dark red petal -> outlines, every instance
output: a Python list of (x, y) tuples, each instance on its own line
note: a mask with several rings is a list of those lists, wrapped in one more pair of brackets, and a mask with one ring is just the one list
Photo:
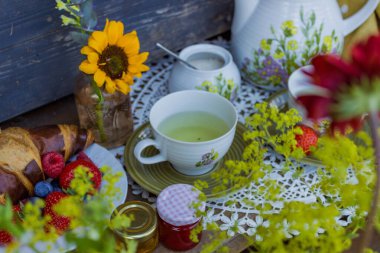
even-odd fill
[(360, 69), (363, 75), (370, 77), (380, 76), (380, 70), (378, 66), (380, 66), (380, 36), (371, 36), (366, 42), (358, 44), (352, 49), (352, 60), (355, 65)]
[(309, 74), (314, 84), (322, 87), (334, 92), (342, 85), (349, 83), (354, 78), (358, 78), (360, 73), (356, 67), (343, 61), (339, 56), (335, 55), (319, 55), (312, 59), (312, 64), (314, 68)]
[(338, 131), (342, 134), (345, 134), (347, 129), (351, 128), (355, 131), (357, 131), (361, 128), (363, 121), (361, 118), (362, 117), (356, 117), (351, 119), (345, 120), (339, 120), (341, 121), (333, 120), (333, 122), (331, 124), (331, 129), (332, 133)]
[(311, 95), (312, 96), (306, 95), (308, 96), (301, 96), (297, 98), (297, 100), (300, 104), (304, 106), (307, 112), (307, 118), (314, 119), (312, 120), (317, 120), (328, 117), (329, 115), (329, 107), (332, 101), (331, 98), (328, 98), (319, 96), (315, 96)]

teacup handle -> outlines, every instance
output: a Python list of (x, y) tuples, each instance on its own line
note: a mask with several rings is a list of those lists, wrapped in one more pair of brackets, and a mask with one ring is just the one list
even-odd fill
[(154, 156), (150, 157), (142, 157), (141, 155), (144, 149), (150, 146), (154, 146), (155, 148), (160, 149), (159, 145), (155, 140), (147, 138), (147, 139), (142, 140), (138, 143), (137, 144), (134, 149), (134, 154), (137, 160), (143, 164), (153, 164), (165, 161), (167, 160), (162, 154), (158, 154)]

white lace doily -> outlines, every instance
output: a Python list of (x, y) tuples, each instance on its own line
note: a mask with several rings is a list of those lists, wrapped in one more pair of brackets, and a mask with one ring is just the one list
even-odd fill
[[(233, 227), (238, 223), (238, 232), (242, 234), (254, 235), (257, 227), (267, 225), (266, 221), (263, 221), (257, 210), (239, 200), (250, 200), (257, 204), (266, 203), (262, 196), (254, 194), (259, 187), (265, 187), (265, 185), (256, 185), (252, 183), (249, 187), (243, 189), (229, 196), (213, 201), (207, 202), (208, 211), (207, 216), (203, 218), (206, 223), (215, 221), (219, 223), (222, 230), (226, 230), (230, 236), (234, 235)], [(167, 81), (174, 62), (173, 58), (167, 57), (151, 65), (151, 69), (146, 73), (134, 85), (131, 94), (135, 128), (148, 121), (149, 112), (154, 103), (162, 97), (168, 94), (168, 88)], [(280, 195), (286, 201), (294, 201), (313, 202), (319, 199), (323, 201), (324, 197), (319, 192), (310, 190), (312, 185), (316, 183), (318, 179), (313, 167), (305, 165), (301, 165), (305, 171), (302, 176), (295, 179), (293, 176), (294, 171), (290, 171), (285, 174), (281, 173), (282, 169), (283, 159), (278, 155), (274, 153), (267, 153), (265, 160), (267, 164), (271, 164), (274, 169), (272, 173), (266, 176), (278, 181), (283, 187), (284, 191)], [(271, 94), (270, 92), (253, 86), (243, 81), (241, 87), (234, 102), (233, 102), (239, 114), (239, 119), (242, 123), (246, 117), (254, 112), (254, 104), (261, 102), (267, 99)], [(157, 197), (147, 192), (138, 185), (130, 178), (129, 182), (133, 195), (139, 195), (154, 205)], [(346, 209), (341, 212), (345, 219), (336, 218), (338, 223), (343, 226), (347, 225), (355, 213), (355, 209)], [(271, 203), (273, 213), (278, 212), (282, 207), (282, 202)], [(228, 48), (228, 42), (221, 40), (218, 40), (210, 42)], [(114, 153), (123, 154), (124, 146), (113, 150)], [(237, 204), (227, 205), (232, 202)], [(288, 231), (291, 237), (292, 231)], [(293, 231), (294, 236), (297, 231)]]

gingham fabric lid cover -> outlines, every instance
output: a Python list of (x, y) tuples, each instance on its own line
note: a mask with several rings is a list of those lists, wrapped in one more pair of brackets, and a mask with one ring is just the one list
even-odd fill
[[(177, 226), (189, 225), (197, 222), (200, 218), (195, 216), (195, 210), (190, 206), (194, 202), (198, 202), (199, 191), (191, 185), (185, 184), (174, 184), (164, 189), (159, 195), (157, 199), (157, 210), (160, 217), (166, 222), (172, 225)], [(205, 210), (205, 203), (202, 203), (200, 210), (203, 211)]]

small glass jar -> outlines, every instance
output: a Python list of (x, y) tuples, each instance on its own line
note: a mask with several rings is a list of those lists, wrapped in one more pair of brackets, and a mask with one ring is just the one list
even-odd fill
[(102, 89), (99, 89), (104, 100), (101, 104), (98, 96), (94, 90), (92, 82), (92, 77), (84, 75), (80, 75), (77, 79), (76, 86), (74, 91), (75, 99), (80, 125), (83, 128), (92, 130), (95, 136), (95, 141), (106, 148), (113, 148), (119, 146), (124, 145), (128, 137), (133, 131), (133, 121), (131, 105), (130, 94), (122, 94), (121, 92), (117, 91), (111, 94), (106, 92)]
[(116, 236), (119, 245), (126, 246), (128, 241), (133, 240), (137, 241), (138, 244), (136, 253), (150, 253), (154, 251), (158, 244), (157, 218), (155, 210), (147, 203), (140, 201), (130, 201), (116, 208), (111, 217), (111, 219), (119, 215), (133, 216), (133, 219), (130, 225), (130, 227), (121, 229), (113, 230), (113, 232)]
[[(157, 207), (159, 226), (159, 235), (160, 241), (166, 248), (177, 251), (181, 251), (188, 250), (196, 246), (199, 242), (194, 242), (190, 239), (190, 235), (194, 229), (202, 225), (202, 219), (195, 215), (196, 211), (192, 206), (193, 203), (199, 202), (198, 197), (200, 192), (197, 189), (190, 185), (184, 184), (174, 184), (164, 189), (159, 195), (157, 199)], [(205, 203), (201, 203), (200, 211), (205, 211)], [(201, 230), (197, 235), (199, 241), (201, 240), (202, 232)]]

